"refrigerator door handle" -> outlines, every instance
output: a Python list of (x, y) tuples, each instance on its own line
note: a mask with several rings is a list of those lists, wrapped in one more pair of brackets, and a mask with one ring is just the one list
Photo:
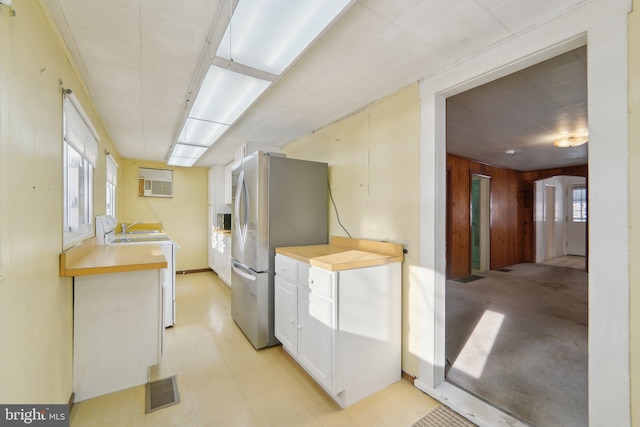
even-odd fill
[(246, 279), (251, 281), (255, 281), (257, 280), (256, 276), (253, 275), (248, 273), (243, 269), (239, 268), (239, 266), (235, 263), (233, 263), (232, 266), (233, 271), (237, 273), (240, 276)]
[(235, 205), (236, 231), (238, 234), (239, 245), (244, 248), (248, 226), (247, 221), (249, 206), (248, 207), (249, 200), (246, 185), (244, 170), (241, 170), (238, 179), (235, 198), (236, 202)]

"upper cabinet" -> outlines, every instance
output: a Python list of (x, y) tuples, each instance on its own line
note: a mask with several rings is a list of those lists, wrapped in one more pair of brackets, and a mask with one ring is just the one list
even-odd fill
[(227, 167), (220, 165), (214, 165), (209, 168), (208, 183), (208, 204), (214, 207), (213, 214), (222, 213), (230, 213), (230, 207), (226, 205), (230, 204), (227, 200), (227, 185), (226, 181)]
[(233, 196), (232, 193), (232, 173), (233, 163), (230, 163), (225, 166), (224, 171), (224, 203), (227, 205), (231, 205)]

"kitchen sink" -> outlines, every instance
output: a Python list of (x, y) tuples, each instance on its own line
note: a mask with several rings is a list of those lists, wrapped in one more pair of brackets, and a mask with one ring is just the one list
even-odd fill
[(119, 235), (106, 243), (109, 244), (125, 244), (148, 243), (168, 241), (172, 240), (168, 236), (164, 235), (159, 235), (155, 236), (146, 234), (147, 235)]

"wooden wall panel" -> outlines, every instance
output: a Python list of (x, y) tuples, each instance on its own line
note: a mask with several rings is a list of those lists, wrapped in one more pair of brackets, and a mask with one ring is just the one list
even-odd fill
[(449, 224), (447, 240), (447, 245), (449, 257), (447, 261), (447, 270), (450, 278), (462, 277), (470, 274), (470, 176), (469, 171), (471, 166), (469, 160), (447, 155), (447, 166), (449, 173), (449, 193), (450, 198), (447, 202)]
[(448, 278), (457, 278), (471, 274), (470, 255), (470, 193), (471, 175), (475, 173), (491, 177), (490, 189), (491, 223), (490, 237), (491, 243), (491, 258), (490, 263), (492, 269), (508, 266), (522, 261), (524, 254), (522, 243), (523, 223), (522, 177), (521, 172), (494, 167), (453, 155), (447, 154), (448, 179), (449, 183), (447, 204), (448, 212), (447, 218), (450, 222), (447, 227), (447, 270)]
[(497, 168), (491, 168), (491, 229), (490, 233), (491, 243), (491, 258), (490, 268), (495, 269), (505, 267), (522, 261), (523, 257), (521, 244), (522, 238), (522, 204), (519, 196), (521, 191), (521, 172)]

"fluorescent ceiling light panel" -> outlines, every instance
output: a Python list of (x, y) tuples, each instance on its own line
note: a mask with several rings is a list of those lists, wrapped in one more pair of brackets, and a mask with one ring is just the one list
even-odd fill
[(209, 148), (207, 147), (197, 146), (191, 145), (181, 144), (177, 143), (173, 148), (171, 156), (174, 157), (181, 157), (197, 159)]
[(190, 118), (187, 119), (179, 137), (179, 143), (183, 143), (195, 145), (211, 146), (229, 127), (228, 125)]
[(168, 165), (175, 166), (190, 167), (198, 160), (196, 159), (188, 158), (176, 157), (171, 157), (167, 163)]
[(193, 165), (198, 159), (198, 158), (204, 154), (209, 147), (203, 146), (197, 146), (177, 143), (173, 148), (169, 159), (167, 163), (174, 166), (182, 166), (189, 167)]
[(218, 56), (257, 69), (279, 75), (290, 65), (343, 10), (351, 0), (239, 0), (216, 54)]
[(221, 124), (232, 125), (242, 114), (269, 86), (271, 82), (235, 72), (230, 70), (211, 65), (190, 111), (189, 118), (204, 120)]

